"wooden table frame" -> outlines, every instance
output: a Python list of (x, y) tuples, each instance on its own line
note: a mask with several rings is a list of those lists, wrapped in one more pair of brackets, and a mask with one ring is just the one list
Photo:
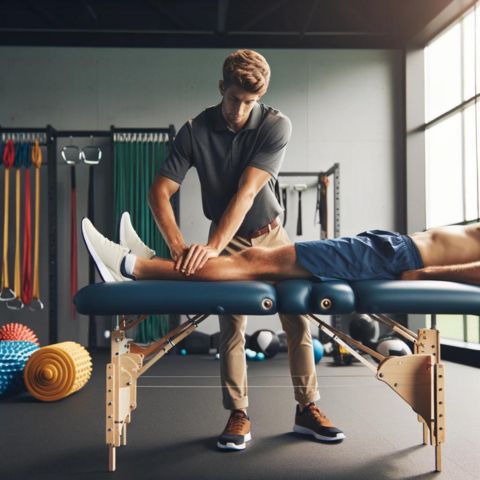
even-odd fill
[[(423, 443), (433, 445), (435, 449), (435, 471), (442, 471), (441, 446), (445, 439), (445, 398), (444, 389), (445, 379), (444, 368), (440, 361), (440, 341), (439, 332), (435, 328), (427, 329), (419, 329), (417, 334), (384, 315), (372, 314), (372, 318), (387, 325), (400, 335), (414, 344), (414, 354), (398, 357), (385, 357), (324, 322), (315, 315), (309, 314), (309, 318), (319, 324), (321, 330), (342, 346), (374, 373), (377, 379), (387, 384), (405, 401), (413, 408), (423, 426)], [(124, 316), (117, 317), (116, 325), (111, 334), (111, 359), (106, 368), (106, 442), (109, 452), (108, 471), (116, 471), (116, 448), (127, 444), (127, 426), (131, 421), (131, 412), (137, 408), (137, 379), (184, 338), (194, 331), (200, 323), (210, 315), (203, 314), (192, 317), (160, 339), (147, 346), (141, 346), (126, 337), (126, 331), (143, 321), (147, 316), (130, 317)], [(376, 364), (366, 359), (358, 350), (368, 354), (380, 362)]]

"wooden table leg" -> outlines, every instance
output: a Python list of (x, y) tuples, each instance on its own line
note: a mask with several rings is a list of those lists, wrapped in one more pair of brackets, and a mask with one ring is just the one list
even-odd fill
[(423, 443), (424, 445), (428, 445), (430, 442), (430, 433), (426, 423), (422, 421), (423, 433)]
[(123, 446), (127, 445), (127, 427), (126, 423), (124, 423), (122, 429), (122, 444)]
[(435, 448), (435, 471), (439, 472), (442, 471), (442, 463), (441, 448), (441, 444), (438, 444)]
[(109, 462), (108, 471), (113, 472), (116, 470), (116, 450), (115, 446), (111, 445), (108, 446), (109, 452)]

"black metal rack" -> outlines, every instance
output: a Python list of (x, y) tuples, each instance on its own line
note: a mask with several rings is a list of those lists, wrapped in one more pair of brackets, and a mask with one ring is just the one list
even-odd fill
[[(166, 134), (169, 142), (173, 140), (176, 134), (175, 128), (172, 124), (165, 128), (119, 128), (112, 125), (110, 130), (57, 130), (48, 124), (45, 128), (29, 127), (4, 128), (0, 126), (0, 135), (7, 134), (21, 135), (34, 134), (44, 135), (43, 141), (39, 144), (47, 148), (47, 163), (41, 164), (48, 167), (47, 189), (48, 229), (48, 272), (49, 286), (48, 291), (49, 343), (56, 343), (58, 339), (58, 242), (57, 238), (58, 230), (57, 191), (57, 139), (68, 137), (110, 137), (112, 153), (114, 133), (149, 133)], [(179, 195), (174, 201), (174, 210), (179, 222)]]
[[(333, 175), (334, 179), (333, 185), (334, 191), (334, 229), (333, 236), (336, 237), (340, 236), (340, 167), (339, 163), (336, 163), (326, 171), (315, 172), (297, 171), (281, 172), (277, 175), (285, 177), (317, 177), (317, 190), (323, 188), (321, 184), (321, 177), (329, 177)], [(322, 226), (320, 223), (320, 238), (322, 238)]]

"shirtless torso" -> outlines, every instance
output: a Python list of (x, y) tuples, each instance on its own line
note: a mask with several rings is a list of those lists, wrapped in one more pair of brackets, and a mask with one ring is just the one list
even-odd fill
[(420, 232), (412, 234), (410, 236), (418, 248), (425, 266), (424, 267), (463, 264), (480, 261), (480, 222), (465, 226), (451, 226), (434, 228), (424, 232)]

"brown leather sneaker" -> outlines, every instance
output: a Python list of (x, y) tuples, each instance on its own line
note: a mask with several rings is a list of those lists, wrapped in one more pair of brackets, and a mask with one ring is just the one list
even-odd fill
[(297, 433), (311, 435), (318, 440), (326, 442), (339, 442), (346, 438), (345, 437), (344, 433), (339, 429), (335, 427), (332, 423), (318, 407), (313, 403), (311, 403), (305, 407), (301, 413), (299, 406), (296, 407), (295, 424), (293, 430)]
[(224, 450), (242, 450), (246, 448), (246, 442), (251, 441), (250, 424), (250, 418), (241, 410), (234, 410), (231, 414), (224, 430), (218, 438), (217, 445), (218, 448)]

